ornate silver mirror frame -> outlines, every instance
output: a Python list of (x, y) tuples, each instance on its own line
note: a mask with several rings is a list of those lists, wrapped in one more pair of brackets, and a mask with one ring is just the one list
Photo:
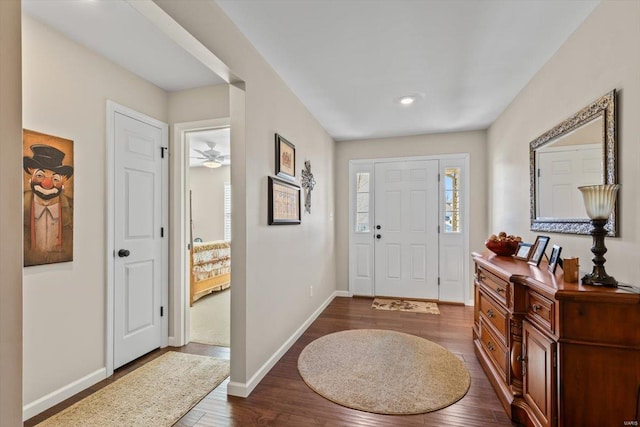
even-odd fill
[[(616, 153), (617, 137), (616, 124), (617, 120), (616, 113), (616, 96), (615, 89), (595, 101), (558, 125), (537, 138), (530, 143), (530, 208), (531, 230), (538, 231), (574, 234), (590, 234), (592, 227), (590, 221), (586, 216), (586, 211), (584, 218), (558, 218), (539, 216), (537, 203), (539, 195), (536, 194), (538, 184), (536, 180), (538, 166), (536, 162), (536, 152), (545, 146), (550, 144), (597, 119), (602, 118), (603, 123), (602, 130), (602, 180), (601, 184), (617, 184), (617, 158)], [(617, 208), (614, 209), (609, 218), (606, 228), (609, 236), (618, 236), (617, 221)]]

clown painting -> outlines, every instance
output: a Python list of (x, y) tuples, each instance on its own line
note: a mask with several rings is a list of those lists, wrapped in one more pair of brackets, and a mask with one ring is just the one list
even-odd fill
[(24, 204), (24, 267), (28, 266), (73, 261), (73, 181), (73, 141), (24, 129), (23, 136)]

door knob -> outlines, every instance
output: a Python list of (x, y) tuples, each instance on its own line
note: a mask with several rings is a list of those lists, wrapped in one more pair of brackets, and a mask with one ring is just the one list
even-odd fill
[(382, 236), (379, 234), (377, 234), (376, 237), (376, 239), (381, 239)]
[(380, 230), (381, 229), (381, 225), (376, 225), (376, 229)]
[(125, 249), (120, 249), (118, 252), (118, 256), (121, 257), (128, 257), (130, 255), (130, 251)]

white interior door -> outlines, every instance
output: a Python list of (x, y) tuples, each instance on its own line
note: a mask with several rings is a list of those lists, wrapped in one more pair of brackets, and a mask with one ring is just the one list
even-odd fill
[(439, 262), (438, 239), (438, 212), (439, 208), (438, 179), (438, 160), (422, 160), (418, 161), (401, 161), (375, 164), (375, 220), (375, 295), (427, 299), (438, 299), (438, 266)]
[(162, 145), (167, 131), (166, 126), (148, 123), (118, 112), (114, 112), (114, 249), (114, 369), (162, 345), (162, 333), (161, 314), (163, 299), (163, 282), (166, 278), (167, 265), (164, 261), (164, 236), (163, 212), (165, 200), (163, 156)]

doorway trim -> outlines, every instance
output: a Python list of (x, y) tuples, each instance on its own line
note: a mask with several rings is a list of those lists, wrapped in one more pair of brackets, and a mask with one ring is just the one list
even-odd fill
[[(115, 184), (115, 122), (114, 117), (117, 112), (127, 116), (162, 129), (162, 147), (168, 147), (168, 124), (107, 99), (106, 135), (107, 143), (107, 215), (106, 288), (105, 335), (106, 339), (105, 348), (106, 377), (112, 376), (114, 369), (114, 298), (115, 280), (114, 276), (115, 238), (114, 234), (115, 226), (114, 198)], [(168, 198), (169, 194), (168, 179), (168, 160), (162, 163), (162, 223), (166, 228), (168, 217)], [(168, 268), (162, 268), (161, 303), (163, 307), (168, 307)], [(166, 347), (168, 343), (168, 313), (161, 318), (161, 347)], [(163, 265), (168, 266), (168, 257), (169, 237), (163, 239), (162, 250)]]
[(187, 344), (189, 340), (190, 318), (188, 314), (189, 289), (190, 277), (188, 253), (189, 235), (187, 206), (187, 196), (189, 192), (189, 176), (188, 172), (189, 149), (185, 136), (187, 132), (217, 128), (230, 127), (230, 117), (187, 122), (175, 123), (173, 131), (170, 152), (171, 170), (170, 187), (169, 191), (171, 202), (170, 212), (171, 222), (169, 237), (171, 241), (170, 252), (170, 275), (172, 279), (172, 306), (170, 311), (172, 315), (173, 335), (168, 338), (169, 345), (178, 347)]
[[(355, 226), (355, 188), (353, 184), (355, 178), (356, 168), (364, 166), (370, 165), (372, 175), (375, 163), (390, 162), (414, 161), (429, 160), (445, 160), (458, 159), (463, 161), (465, 174), (463, 181), (464, 190), (462, 196), (463, 208), (461, 213), (464, 226), (463, 229), (463, 253), (469, 254), (469, 240), (470, 234), (469, 230), (470, 212), (469, 206), (471, 198), (469, 193), (470, 185), (470, 157), (469, 153), (454, 153), (448, 154), (404, 157), (375, 158), (363, 159), (355, 159), (349, 160), (349, 218), (348, 222), (349, 226), (347, 251), (351, 256), (352, 236), (352, 231)], [(467, 305), (473, 305), (473, 293), (469, 284), (471, 283), (469, 262), (465, 262), (463, 266), (463, 278), (464, 284), (463, 291), (463, 303)], [(354, 286), (352, 274), (352, 263), (350, 259), (348, 262), (348, 294), (351, 298), (354, 294)], [(439, 219), (443, 209), (443, 201), (441, 197), (443, 182), (441, 178), (439, 185)], [(372, 280), (376, 281), (373, 272), (373, 266), (371, 266), (371, 272)], [(442, 175), (442, 165), (439, 165), (440, 172)], [(441, 242), (439, 242), (439, 252), (441, 249)]]

